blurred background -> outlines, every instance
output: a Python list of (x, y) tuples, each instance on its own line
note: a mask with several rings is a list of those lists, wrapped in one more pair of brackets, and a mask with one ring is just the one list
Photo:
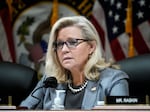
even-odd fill
[(98, 31), (101, 43), (103, 57), (107, 60), (111, 59), (115, 61), (120, 61), (129, 57), (150, 53), (150, 1), (148, 0), (0, 0), (0, 61), (7, 61), (22, 64), (30, 67), (34, 69), (38, 72), (38, 76), (41, 77), (44, 69), (45, 59), (45, 55), (47, 51), (48, 40), (52, 25), (60, 18), (66, 16), (82, 15), (87, 17), (95, 26)]

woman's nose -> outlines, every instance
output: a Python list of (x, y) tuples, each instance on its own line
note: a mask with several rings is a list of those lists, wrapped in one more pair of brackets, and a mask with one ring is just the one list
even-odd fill
[(67, 44), (64, 44), (62, 48), (62, 51), (69, 51), (69, 46), (68, 48)]

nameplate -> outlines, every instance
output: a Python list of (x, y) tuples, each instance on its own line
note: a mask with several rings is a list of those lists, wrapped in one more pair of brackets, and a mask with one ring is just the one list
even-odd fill
[[(107, 96), (106, 99), (105, 104), (148, 104), (147, 98), (143, 96), (137, 96), (139, 97), (135, 96)], [(149, 98), (148, 99), (149, 101)]]

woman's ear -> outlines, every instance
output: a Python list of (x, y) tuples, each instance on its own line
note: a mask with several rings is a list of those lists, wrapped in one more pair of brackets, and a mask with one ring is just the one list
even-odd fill
[(90, 41), (90, 53), (89, 51), (90, 55), (95, 51), (96, 47), (96, 41), (92, 41), (91, 43)]

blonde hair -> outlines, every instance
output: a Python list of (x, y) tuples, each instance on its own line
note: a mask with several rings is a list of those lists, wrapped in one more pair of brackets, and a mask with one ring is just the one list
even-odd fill
[[(71, 17), (64, 17), (59, 19), (53, 26), (50, 33), (48, 49), (47, 48), (46, 61), (45, 74), (48, 76), (53, 76), (57, 78), (58, 82), (64, 82), (68, 81), (68, 75), (69, 71), (68, 71), (62, 67), (58, 60), (57, 54), (54, 50), (53, 43), (56, 41), (58, 33), (60, 30), (61, 29), (70, 26), (75, 26), (80, 28), (81, 29), (83, 38), (95, 41), (96, 43), (96, 48), (94, 52), (91, 55), (85, 66), (84, 71), (85, 77), (90, 80), (96, 80), (98, 79), (100, 74), (99, 70), (101, 70), (111, 65), (109, 63), (105, 63), (104, 59), (102, 58), (101, 45), (98, 34), (95, 28), (89, 20), (82, 16), (73, 16)], [(89, 43), (90, 45), (90, 40)]]

